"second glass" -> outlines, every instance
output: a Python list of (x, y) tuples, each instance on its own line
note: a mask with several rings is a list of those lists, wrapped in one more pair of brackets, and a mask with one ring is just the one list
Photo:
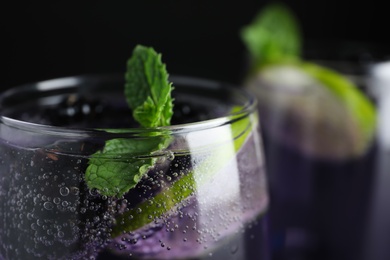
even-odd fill
[[(259, 99), (259, 107), (265, 150), (267, 170), (269, 174), (271, 199), (270, 214), (273, 260), (297, 259), (352, 260), (361, 259), (366, 241), (365, 236), (367, 230), (374, 186), (377, 145), (374, 137), (368, 142), (359, 136), (358, 129), (353, 126), (351, 115), (346, 113), (339, 99), (320, 87), (313, 85), (286, 88), (259, 82), (249, 85), (252, 91), (256, 92)], [(369, 78), (361, 64), (354, 62), (341, 61), (331, 62), (315, 61), (321, 64), (334, 68), (355, 83), (370, 102), (375, 102), (370, 92), (371, 87)], [(357, 155), (354, 148), (365, 143), (365, 149)]]

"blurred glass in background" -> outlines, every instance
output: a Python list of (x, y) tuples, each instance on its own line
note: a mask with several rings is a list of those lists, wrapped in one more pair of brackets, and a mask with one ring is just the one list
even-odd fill
[(390, 190), (390, 177), (386, 177), (390, 169), (390, 154), (386, 154), (382, 148), (384, 141), (383, 132), (390, 131), (386, 117), (384, 95), (379, 88), (377, 63), (385, 57), (385, 52), (378, 47), (357, 43), (317, 42), (313, 44), (303, 44), (294, 16), (286, 6), (278, 4), (265, 7), (248, 27), (243, 29), (242, 37), (252, 59), (252, 65), (245, 82), (246, 87), (256, 94), (258, 98), (267, 167), (271, 189), (270, 223), (273, 259), (307, 259), (326, 260), (390, 259), (390, 252), (386, 246), (390, 236), (383, 228), (390, 225), (390, 206), (385, 206)]

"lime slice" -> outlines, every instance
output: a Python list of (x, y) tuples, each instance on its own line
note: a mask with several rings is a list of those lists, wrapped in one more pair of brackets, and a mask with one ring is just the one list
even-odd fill
[(350, 81), (345, 77), (330, 69), (306, 62), (296, 62), (281, 64), (269, 65), (264, 67), (248, 81), (247, 87), (253, 91), (258, 96), (262, 125), (271, 138), (275, 139), (283, 144), (293, 147), (310, 156), (323, 159), (335, 159), (339, 160), (359, 157), (365, 153), (372, 143), (375, 131), (376, 121), (375, 109), (371, 101)]
[[(143, 227), (154, 221), (154, 219), (168, 217), (189, 198), (195, 193), (197, 189), (203, 185), (208, 181), (234, 157), (244, 144), (251, 132), (256, 128), (258, 123), (255, 118), (248, 116), (241, 118), (232, 119), (234, 122), (230, 125), (229, 135), (216, 137), (215, 143), (221, 143), (215, 147), (209, 147), (204, 150), (205, 158), (186, 173), (179, 178), (168, 188), (156, 195), (142, 202), (134, 208), (127, 211), (118, 217), (112, 231), (112, 237), (117, 237), (127, 232), (131, 232)], [(241, 108), (233, 108), (233, 112)], [(223, 131), (216, 131), (223, 134)], [(229, 127), (227, 124), (223, 127)], [(235, 140), (232, 142), (232, 137)]]

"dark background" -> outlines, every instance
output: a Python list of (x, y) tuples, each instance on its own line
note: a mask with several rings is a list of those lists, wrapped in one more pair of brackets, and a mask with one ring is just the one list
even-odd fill
[[(163, 55), (163, 59), (170, 74), (183, 74), (237, 83), (241, 81), (246, 69), (245, 48), (239, 38), (239, 29), (251, 22), (257, 11), (270, 1), (259, 0), (255, 1), (246, 0), (230, 1), (177, 0), (141, 1), (56, 1), (46, 2), (38, 1), (3, 3), (0, 9), (1, 15), (0, 61), (2, 65), (0, 83), (1, 90), (20, 84), (58, 77), (89, 73), (120, 72), (124, 70), (126, 61), (135, 45), (139, 43), (152, 46)], [(379, 0), (372, 1), (332, 0), (310, 1), (306, 0), (289, 1), (284, 1), (296, 14), (301, 24), (305, 40), (305, 48), (310, 50), (309, 45), (313, 43), (320, 44), (318, 49), (331, 55), (339, 51), (339, 41), (348, 50), (354, 49), (354, 52), (365, 52), (368, 45), (371, 50), (385, 54), (388, 46), (390, 47), (387, 10)]]

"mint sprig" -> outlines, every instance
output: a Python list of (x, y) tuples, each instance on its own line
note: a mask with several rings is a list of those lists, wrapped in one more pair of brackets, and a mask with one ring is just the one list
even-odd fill
[[(152, 157), (154, 153), (163, 149), (169, 145), (169, 137), (150, 133), (145, 136), (141, 136), (129, 138), (116, 138), (106, 141), (104, 148), (91, 156), (88, 167), (85, 174), (85, 179), (87, 184), (90, 189), (97, 189), (99, 193), (103, 195), (120, 197), (132, 188), (136, 186), (144, 174), (152, 168), (156, 162), (156, 158)], [(149, 128), (169, 125), (173, 112), (173, 100), (171, 96), (172, 85), (168, 80), (168, 74), (165, 66), (161, 60), (161, 54), (156, 53), (153, 48), (138, 45), (135, 48), (131, 57), (128, 61), (127, 66), (125, 90), (126, 99), (133, 112), (134, 119), (143, 127)], [(117, 133), (126, 132), (126, 130), (119, 130), (113, 131), (108, 131)]]
[(247, 47), (253, 62), (253, 66), (257, 68), (262, 66), (263, 64), (299, 60), (300, 58), (302, 45), (301, 34), (296, 17), (285, 5), (278, 3), (267, 6), (259, 12), (259, 13), (250, 24), (241, 30), (241, 38)]

